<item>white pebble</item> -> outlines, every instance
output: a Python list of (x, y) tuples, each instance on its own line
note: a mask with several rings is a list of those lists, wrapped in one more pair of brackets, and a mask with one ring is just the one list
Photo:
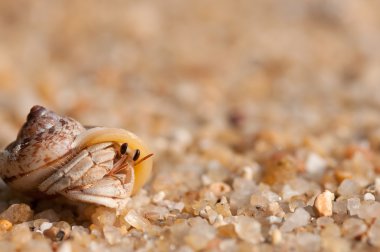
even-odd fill
[(283, 225), (281, 226), (280, 230), (283, 232), (290, 232), (296, 228), (304, 226), (308, 224), (310, 219), (310, 215), (307, 211), (302, 208), (297, 208), (294, 213), (289, 216), (285, 221)]
[(364, 196), (364, 200), (367, 201), (375, 201), (375, 196), (371, 193), (366, 193)]
[(359, 195), (360, 191), (360, 188), (358, 184), (353, 180), (349, 179), (345, 179), (339, 186), (337, 191), (339, 195), (346, 197), (350, 197)]
[(154, 203), (157, 203), (161, 201), (165, 198), (166, 195), (164, 191), (160, 191), (154, 195), (152, 200), (153, 200)]
[(210, 177), (206, 175), (203, 175), (201, 176), (202, 184), (206, 186), (211, 184), (212, 182), (211, 178)]
[(259, 164), (256, 163), (252, 164), (253, 165), (243, 167), (243, 177), (248, 180), (253, 180), (256, 175), (260, 172), (260, 168)]
[(58, 249), (57, 252), (72, 252), (72, 247), (70, 242), (66, 241), (62, 243), (61, 244)]
[(52, 223), (48, 222), (43, 222), (40, 227), (40, 232), (42, 233), (46, 230), (51, 228), (53, 225)]
[(124, 218), (126, 222), (135, 228), (142, 231), (147, 230), (151, 227), (150, 222), (139, 214), (134, 210), (130, 210), (126, 216)]
[(281, 217), (273, 216), (274, 215), (267, 217), (268, 222), (271, 224), (277, 223), (281, 223), (282, 222), (282, 218)]
[(248, 166), (244, 166), (246, 167), (243, 167), (243, 177), (248, 180), (252, 180), (253, 178), (254, 171), (253, 173), (252, 167)]
[(361, 204), (360, 199), (356, 197), (352, 198), (351, 198), (347, 200), (347, 208), (349, 212), (349, 213), (351, 216), (356, 215), (360, 212), (359, 211)]
[(262, 242), (264, 238), (262, 237), (261, 230), (261, 224), (253, 218), (252, 217), (244, 216), (238, 216), (236, 217), (235, 230), (236, 232), (241, 239), (251, 243), (256, 244)]
[(318, 176), (322, 175), (325, 169), (326, 169), (327, 163), (322, 157), (315, 153), (310, 153), (306, 161), (306, 165), (305, 166), (307, 173), (314, 176)]
[(282, 198), (285, 200), (289, 200), (293, 197), (299, 195), (300, 195), (299, 191), (292, 189), (292, 187), (288, 185), (286, 185), (283, 187), (282, 194)]

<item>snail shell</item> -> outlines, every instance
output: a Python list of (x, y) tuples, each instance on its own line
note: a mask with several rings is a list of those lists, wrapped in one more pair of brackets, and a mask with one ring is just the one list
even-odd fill
[(60, 116), (41, 106), (33, 106), (28, 115), (27, 120), (19, 131), (17, 139), (6, 147), (0, 154), (0, 174), (2, 178), (11, 188), (25, 193), (60, 194), (71, 199), (103, 205), (115, 208), (124, 204), (131, 194), (140, 189), (149, 178), (152, 168), (152, 161), (150, 151), (142, 141), (134, 134), (124, 129), (98, 127), (86, 128), (72, 118)]

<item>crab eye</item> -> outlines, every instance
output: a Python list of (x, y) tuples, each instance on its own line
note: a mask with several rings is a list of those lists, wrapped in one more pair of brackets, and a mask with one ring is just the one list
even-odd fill
[(139, 160), (138, 159), (140, 156), (140, 150), (138, 149), (136, 149), (136, 151), (133, 157), (133, 161)]
[(125, 155), (127, 152), (128, 147), (128, 143), (123, 143), (120, 147), (120, 153), (121, 155)]

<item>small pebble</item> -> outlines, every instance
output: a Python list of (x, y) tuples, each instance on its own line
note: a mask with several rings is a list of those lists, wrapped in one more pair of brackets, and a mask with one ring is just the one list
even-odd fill
[(251, 206), (255, 207), (257, 210), (261, 210), (262, 211), (267, 209), (268, 207), (269, 202), (268, 199), (259, 194), (253, 194), (250, 199), (250, 202)]
[(220, 242), (219, 247), (221, 251), (233, 251), (235, 250), (237, 241), (233, 239), (225, 239)]
[(283, 218), (275, 216), (270, 216), (268, 217), (267, 218), (268, 222), (271, 224), (277, 223), (281, 223), (283, 219)]
[(342, 228), (342, 232), (343, 236), (348, 237), (346, 238), (352, 239), (358, 237), (366, 232), (367, 228), (367, 226), (363, 220), (355, 218), (347, 218), (343, 223)]
[(346, 179), (351, 179), (353, 176), (351, 171), (344, 170), (338, 169), (334, 171), (335, 178), (338, 182), (339, 183), (340, 183)]
[(340, 226), (334, 223), (330, 223), (326, 225), (325, 225), (323, 229), (321, 231), (321, 236), (326, 237), (340, 237), (341, 235), (341, 231)]
[(369, 243), (375, 247), (380, 248), (380, 221), (378, 218), (371, 226), (368, 232), (369, 242)]
[(214, 224), (218, 216), (218, 213), (209, 206), (207, 206), (202, 210), (200, 212), (200, 216), (208, 219), (210, 223), (210, 224)]
[(153, 197), (152, 201), (155, 203), (157, 203), (161, 201), (165, 198), (166, 195), (164, 191), (159, 191), (161, 192), (156, 193)]
[(375, 201), (375, 196), (371, 193), (365, 193), (363, 199), (366, 201)]
[(62, 242), (59, 246), (57, 250), (57, 252), (71, 252), (73, 251), (71, 243), (68, 241), (64, 241), (66, 242)]
[(318, 195), (315, 201), (314, 206), (320, 216), (332, 216), (333, 212), (333, 206), (332, 202), (334, 199), (335, 198), (334, 193), (331, 192), (327, 190), (322, 193)]
[(334, 223), (334, 219), (333, 219), (330, 217), (322, 216), (324, 217), (319, 217), (317, 220), (317, 225), (319, 228), (323, 228), (330, 224)]
[(124, 217), (125, 221), (135, 228), (139, 230), (146, 231), (151, 227), (150, 221), (143, 217), (134, 210), (130, 210), (126, 216)]
[(339, 186), (337, 191), (340, 196), (349, 197), (351, 197), (359, 195), (360, 191), (360, 188), (358, 184), (353, 180), (349, 179), (345, 179)]
[(244, 178), (248, 180), (252, 180), (254, 176), (255, 172), (254, 169), (256, 169), (250, 166), (246, 166), (244, 167), (243, 168), (243, 178)]
[(380, 215), (380, 203), (376, 201), (364, 201), (361, 205), (359, 210), (358, 213), (359, 218), (369, 220), (373, 218), (378, 218)]
[(304, 226), (308, 224), (310, 220), (310, 215), (307, 211), (302, 208), (297, 208), (294, 213), (290, 214), (291, 215), (287, 218), (286, 218), (284, 223), (281, 227), (280, 230), (283, 232), (290, 232), (296, 228)]
[(33, 216), (33, 212), (30, 207), (29, 205), (23, 204), (13, 204), (0, 214), (0, 219), (5, 219), (13, 223), (14, 224), (25, 222), (31, 220)]
[(42, 233), (46, 230), (50, 229), (53, 225), (53, 223), (47, 222), (43, 222), (40, 226), (40, 232), (42, 232)]
[(297, 233), (296, 238), (297, 247), (299, 250), (299, 251), (318, 252), (320, 251), (321, 241), (321, 239), (319, 235), (310, 233), (308, 232), (303, 232), (301, 233)]
[(218, 197), (222, 196), (230, 192), (231, 191), (231, 187), (227, 184), (223, 182), (217, 182), (210, 184), (209, 188), (211, 192), (212, 192)]
[(282, 234), (280, 230), (276, 228), (275, 229), (271, 231), (271, 238), (272, 244), (277, 245), (281, 243), (282, 241)]
[(9, 221), (4, 219), (1, 219), (0, 222), (0, 231), (7, 231), (11, 229), (13, 224)]
[(351, 198), (347, 200), (347, 208), (349, 212), (350, 215), (353, 216), (358, 214), (359, 212), (359, 211), (361, 204), (360, 199), (356, 197), (352, 198)]
[(116, 220), (116, 215), (115, 210), (104, 207), (98, 207), (94, 213), (92, 214), (91, 219), (94, 224), (100, 227), (101, 227), (114, 224)]
[(234, 225), (230, 223), (230, 224), (223, 225), (218, 227), (217, 229), (217, 233), (219, 237), (226, 238), (236, 238), (237, 236), (237, 234), (235, 230), (235, 226)]
[(206, 248), (208, 244), (216, 235), (216, 230), (205, 220), (201, 218), (197, 217), (197, 218), (190, 219), (190, 228), (184, 238), (185, 242), (192, 248), (197, 251), (201, 250)]
[(111, 226), (107, 226), (103, 227), (103, 233), (105, 238), (110, 245), (113, 245), (121, 242), (122, 236), (120, 231), (117, 227)]
[(333, 211), (334, 213), (343, 215), (347, 214), (347, 200), (342, 199), (338, 199), (338, 200), (333, 202)]
[(270, 202), (268, 206), (268, 209), (271, 214), (275, 216), (282, 217), (284, 217), (285, 213), (284, 210), (283, 210), (278, 202)]
[(311, 153), (308, 157), (305, 164), (306, 172), (311, 175), (317, 178), (320, 178), (325, 170), (327, 165), (327, 163), (322, 157), (315, 153)]
[(256, 244), (264, 240), (263, 239), (261, 232), (261, 224), (253, 218), (251, 218), (247, 216), (237, 216), (236, 219), (235, 228), (236, 232), (241, 239), (251, 243)]
[(294, 178), (299, 168), (297, 163), (295, 159), (290, 155), (284, 152), (279, 151), (272, 155), (266, 164), (264, 168), (263, 181), (264, 182), (270, 185), (287, 182)]
[(68, 239), (70, 236), (71, 231), (71, 227), (67, 222), (61, 221), (53, 224), (51, 228), (48, 229), (43, 232), (44, 235), (49, 238), (53, 241), (60, 241)]
[(10, 230), (11, 236), (11, 240), (16, 243), (21, 244), (22, 244), (26, 243), (32, 239), (32, 231), (31, 233), (29, 226), (28, 227), (27, 223), (20, 223), (22, 224), (17, 224), (13, 226), (14, 227)]
[(36, 239), (35, 240), (31, 240), (22, 246), (22, 251), (33, 252), (42, 252), (40, 251), (47, 252), (53, 252), (52, 246), (51, 245), (48, 240)]

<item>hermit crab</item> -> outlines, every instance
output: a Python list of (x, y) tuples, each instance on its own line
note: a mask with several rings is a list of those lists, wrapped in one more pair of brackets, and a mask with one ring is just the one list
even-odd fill
[(134, 134), (124, 129), (100, 127), (85, 127), (70, 117), (61, 116), (41, 106), (32, 107), (26, 121), (20, 130), (16, 140), (8, 145), (0, 154), (0, 176), (9, 186), (15, 190), (33, 195), (61, 195), (72, 200), (102, 205), (112, 208), (120, 208), (127, 202), (130, 196), (140, 189), (149, 178), (152, 168), (152, 155), (146, 145)]

